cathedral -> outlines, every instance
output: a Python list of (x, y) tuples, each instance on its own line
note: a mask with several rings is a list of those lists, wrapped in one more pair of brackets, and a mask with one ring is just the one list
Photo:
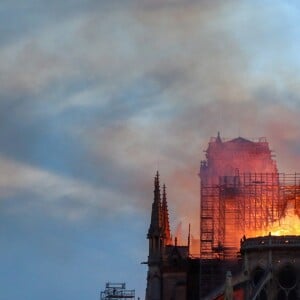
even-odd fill
[[(292, 174), (279, 173), (273, 154), (266, 139), (249, 140), (241, 137), (229, 140), (222, 139), (219, 134), (211, 139), (206, 150), (206, 159), (200, 162), (200, 211), (199, 215), (200, 231), (199, 243), (200, 253), (197, 257), (191, 254), (191, 242), (189, 233), (186, 245), (178, 245), (176, 237), (172, 240), (170, 230), (166, 186), (160, 187), (160, 177), (158, 171), (154, 179), (154, 193), (149, 230), (147, 236), (149, 244), (146, 300), (208, 300), (277, 299), (281, 300), (300, 299), (300, 238), (299, 234), (300, 198), (300, 175), (296, 173)], [(286, 222), (287, 216), (296, 229), (293, 231)]]

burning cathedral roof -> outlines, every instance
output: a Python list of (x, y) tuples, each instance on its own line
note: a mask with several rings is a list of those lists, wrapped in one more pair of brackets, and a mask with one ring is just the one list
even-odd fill
[(218, 133), (217, 137), (211, 138), (206, 153), (206, 161), (202, 162), (206, 165), (208, 173), (214, 173), (220, 176), (233, 176), (239, 173), (277, 173), (277, 167), (276, 162), (273, 158), (273, 156), (266, 138), (262, 137), (254, 141), (239, 137), (229, 140), (222, 139), (219, 133)]

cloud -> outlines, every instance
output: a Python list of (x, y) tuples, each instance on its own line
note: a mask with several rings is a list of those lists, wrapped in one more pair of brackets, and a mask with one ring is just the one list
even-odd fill
[[(299, 9), (294, 3), (278, 2), (270, 6), (268, 1), (241, 2), (231, 1), (166, 1), (125, 1), (95, 2), (67, 1), (63, 3), (42, 1), (38, 4), (28, 1), (28, 7), (20, 7), (17, 13), (29, 10), (34, 17), (31, 22), (22, 16), (14, 31), (17, 37), (3, 41), (0, 51), (1, 90), (0, 107), (2, 113), (0, 135), (0, 152), (12, 162), (44, 172), (52, 178), (66, 180), (71, 191), (54, 197), (65, 198), (66, 207), (72, 202), (82, 204), (80, 197), (87, 197), (96, 200), (96, 195), (106, 191), (100, 198), (113, 199), (110, 203), (119, 203), (119, 195), (126, 195), (129, 203), (142, 210), (149, 208), (152, 200), (152, 176), (159, 165), (167, 183), (175, 206), (175, 219), (184, 218), (193, 211), (182, 212), (184, 194), (196, 206), (199, 200), (197, 170), (210, 136), (219, 131), (226, 137), (241, 135), (252, 138), (266, 135), (285, 169), (291, 170), (298, 155), (297, 133), (298, 127), (296, 123), (299, 93), (297, 56), (299, 45), (297, 38), (299, 19), (293, 9)], [(15, 7), (13, 2), (6, 2), (5, 7), (11, 14)], [(80, 191), (75, 189), (77, 183), (86, 187)], [(32, 184), (27, 188), (36, 193)]]
[(96, 188), (84, 182), (77, 180), (61, 176), (27, 165), (13, 161), (2, 156), (0, 160), (2, 170), (0, 180), (2, 211), (5, 206), (8, 210), (9, 214), (19, 214), (17, 213), (27, 214), (33, 211), (59, 218), (75, 221), (94, 215), (104, 217), (122, 214), (122, 213), (129, 214), (133, 213), (134, 209), (130, 199), (123, 195), (122, 196), (116, 191), (104, 188)]

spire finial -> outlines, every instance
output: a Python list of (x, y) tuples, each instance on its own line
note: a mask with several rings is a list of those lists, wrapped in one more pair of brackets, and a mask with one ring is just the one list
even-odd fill
[(216, 142), (221, 143), (222, 141), (220, 136), (220, 132), (218, 131), (217, 135)]
[(157, 170), (155, 178), (155, 188), (158, 189), (159, 189), (159, 185), (160, 187), (159, 182), (159, 174), (158, 170)]

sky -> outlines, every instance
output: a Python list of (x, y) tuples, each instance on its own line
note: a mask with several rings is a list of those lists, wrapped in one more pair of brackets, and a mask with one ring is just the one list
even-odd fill
[(127, 282), (127, 288), (136, 289), (136, 295), (144, 299), (147, 267), (140, 263), (146, 261), (148, 248), (146, 236), (150, 220), (150, 211), (153, 198), (153, 179), (158, 168), (167, 189), (171, 228), (174, 233), (180, 223), (184, 233), (190, 222), (195, 238), (199, 231), (199, 164), (204, 158), (209, 139), (220, 131), (221, 137), (232, 138), (239, 136), (246, 138), (267, 137), (271, 149), (275, 151), (279, 172), (299, 172), (300, 136), (300, 3), (295, 0), (104, 0), (1, 0), (0, 7), (0, 300), (15, 299), (32, 300), (97, 299), (106, 282)]

